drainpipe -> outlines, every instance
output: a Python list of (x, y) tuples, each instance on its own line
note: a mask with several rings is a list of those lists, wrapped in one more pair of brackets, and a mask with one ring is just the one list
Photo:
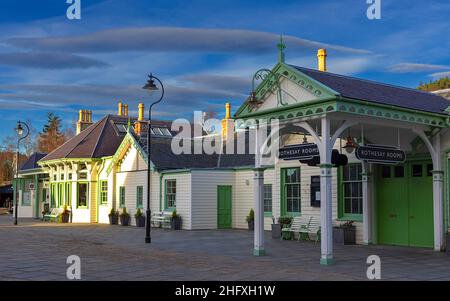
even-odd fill
[(162, 184), (163, 174), (161, 171), (159, 178), (159, 211), (162, 211)]

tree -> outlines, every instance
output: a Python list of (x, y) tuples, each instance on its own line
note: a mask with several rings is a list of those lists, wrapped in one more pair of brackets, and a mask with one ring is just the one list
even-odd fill
[(50, 111), (47, 115), (47, 122), (44, 126), (42, 132), (39, 133), (38, 142), (38, 151), (45, 153), (49, 153), (63, 144), (67, 140), (63, 132), (61, 132), (61, 119)]
[(419, 91), (420, 90), (429, 92), (439, 90), (446, 89), (450, 88), (450, 79), (447, 75), (447, 77), (441, 78), (437, 80), (432, 81), (431, 79), (429, 82), (430, 83), (422, 83), (422, 81), (418, 87)]

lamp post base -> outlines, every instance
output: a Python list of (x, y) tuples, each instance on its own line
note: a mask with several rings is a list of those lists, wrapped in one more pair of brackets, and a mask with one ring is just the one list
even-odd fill
[(151, 243), (151, 238), (150, 237), (146, 237), (145, 239), (145, 243)]

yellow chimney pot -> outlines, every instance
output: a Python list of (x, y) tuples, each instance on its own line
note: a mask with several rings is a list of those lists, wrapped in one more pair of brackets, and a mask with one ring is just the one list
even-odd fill
[(321, 71), (325, 71), (327, 70), (326, 65), (326, 58), (327, 56), (326, 49), (318, 49), (317, 55), (318, 61), (318, 70)]
[(119, 102), (118, 105), (118, 116), (122, 116), (123, 107), (122, 102)]
[(129, 105), (125, 104), (123, 106), (123, 114), (124, 116), (128, 116), (128, 106)]
[(144, 105), (143, 103), (139, 103), (138, 106), (138, 120), (141, 121), (144, 119)]
[(83, 113), (83, 110), (79, 110), (79, 117), (78, 121), (83, 121), (82, 119), (83, 115), (82, 117)]

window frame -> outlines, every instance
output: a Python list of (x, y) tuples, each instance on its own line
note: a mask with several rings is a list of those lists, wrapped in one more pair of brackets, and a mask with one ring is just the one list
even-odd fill
[[(284, 168), (280, 168), (280, 175), (281, 179), (280, 182), (280, 203), (281, 215), (284, 216), (297, 216), (301, 215), (302, 211), (301, 196), (301, 167), (286, 167)], [(287, 187), (287, 185), (298, 185), (298, 193), (299, 211), (297, 212), (289, 212), (288, 210)], [(297, 169), (299, 174), (298, 176), (299, 182), (291, 183), (286, 183), (287, 175), (287, 171), (291, 169)]]
[[(271, 217), (272, 216), (273, 208), (273, 185), (270, 183), (266, 184), (264, 184), (263, 203), (264, 211), (264, 215), (267, 216)], [(266, 202), (269, 201), (270, 199), (270, 211), (266, 210)], [(270, 198), (265, 194), (267, 193), (266, 188), (269, 188), (270, 186)]]
[[(108, 181), (106, 180), (101, 180), (100, 183), (100, 203), (98, 204), (103, 205), (107, 205), (108, 203)], [(102, 186), (105, 184), (106, 187)]]
[(125, 202), (126, 196), (125, 198), (126, 193), (126, 189), (125, 186), (119, 186), (119, 208), (124, 208), (125, 206)]
[[(176, 183), (176, 179), (166, 179), (165, 182), (165, 188), (164, 192), (165, 200), (165, 209), (174, 210), (176, 209), (176, 197), (177, 193), (176, 191), (177, 187)], [(169, 184), (170, 183), (174, 183), (175, 192), (168, 192)], [(169, 196), (173, 196), (172, 195), (174, 196), (174, 204), (171, 205), (173, 206), (169, 206)]]
[[(355, 165), (361, 165), (361, 180), (348, 180), (344, 181), (344, 170), (345, 166), (344, 166), (340, 166), (338, 170), (338, 220), (362, 222), (363, 218), (363, 197), (362, 186), (363, 180), (362, 163), (353, 162), (355, 163), (350, 163), (346, 165), (346, 166)], [(361, 213), (345, 213), (345, 189), (344, 187), (346, 183), (361, 183)]]
[[(82, 181), (84, 182), (77, 182), (77, 192), (76, 205), (77, 209), (88, 209), (89, 207), (89, 193), (90, 187), (89, 182), (85, 181), (86, 182)], [(80, 185), (86, 185), (86, 205), (84, 206), (80, 206), (79, 203), (80, 189)]]
[(142, 185), (138, 185), (137, 187), (136, 185), (136, 209), (143, 209), (143, 187)]

